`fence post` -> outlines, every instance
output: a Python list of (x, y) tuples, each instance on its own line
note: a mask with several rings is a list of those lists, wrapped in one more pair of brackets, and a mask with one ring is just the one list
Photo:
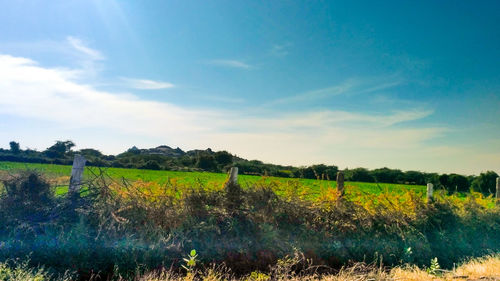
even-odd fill
[(229, 172), (229, 177), (227, 181), (224, 186), (226, 200), (225, 204), (229, 212), (237, 212), (240, 208), (243, 203), (241, 186), (238, 183), (238, 167), (232, 167)]
[(231, 167), (230, 171), (229, 172), (229, 178), (226, 184), (226, 185), (233, 184), (238, 184), (238, 168), (236, 167)]
[(496, 204), (499, 205), (500, 205), (500, 177), (497, 177), (496, 180)]
[(86, 160), (82, 155), (76, 154), (74, 157), (74, 159), (71, 174), (69, 189), (68, 193), (72, 195), (79, 195), (79, 192), (81, 187), (83, 174), (86, 161)]
[(345, 191), (344, 186), (344, 175), (342, 171), (338, 171), (336, 180), (337, 184), (337, 189), (339, 196), (339, 197), (343, 197)]
[(433, 185), (432, 183), (428, 183), (427, 186), (427, 203), (429, 203), (433, 202)]

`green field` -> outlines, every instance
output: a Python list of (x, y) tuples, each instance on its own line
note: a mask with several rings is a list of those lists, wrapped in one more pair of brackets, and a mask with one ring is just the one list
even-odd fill
[[(227, 178), (226, 174), (219, 173), (201, 172), (163, 171), (150, 170), (116, 168), (102, 168), (110, 177), (116, 180), (120, 180), (124, 179), (130, 182), (142, 181), (148, 183), (155, 183), (163, 186), (174, 185), (180, 187), (201, 187), (212, 190), (220, 188), (224, 183)], [(266, 186), (270, 186), (275, 190), (277, 194), (294, 194), (310, 198), (315, 198), (323, 191), (336, 188), (336, 182), (324, 180), (302, 179), (269, 177), (250, 175), (238, 175), (239, 183), (244, 188), (257, 185)], [(57, 178), (61, 180), (58, 183), (62, 185), (59, 189), (59, 193), (64, 191), (68, 182), (71, 171), (71, 166), (65, 165), (43, 164), (8, 162), (0, 162), (0, 171), (9, 172), (29, 169), (36, 170), (50, 178)], [(346, 196), (364, 194), (379, 194), (383, 192), (402, 193), (411, 190), (423, 195), (426, 187), (418, 185), (389, 184), (384, 183), (346, 182)], [(91, 178), (93, 173), (99, 170), (93, 167), (87, 167), (85, 173), (86, 178)]]

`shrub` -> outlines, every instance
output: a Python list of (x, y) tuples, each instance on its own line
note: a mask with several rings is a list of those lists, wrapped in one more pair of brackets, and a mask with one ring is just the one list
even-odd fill
[(26, 171), (12, 175), (2, 181), (5, 191), (0, 197), (0, 210), (4, 217), (3, 223), (7, 224), (11, 223), (16, 224), (29, 223), (29, 224), (46, 222), (49, 219), (51, 210), (54, 207), (55, 199), (53, 190), (47, 182), (41, 175), (34, 171)]

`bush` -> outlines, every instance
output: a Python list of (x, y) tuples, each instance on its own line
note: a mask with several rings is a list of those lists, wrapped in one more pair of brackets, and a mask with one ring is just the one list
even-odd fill
[(5, 281), (40, 281), (50, 280), (50, 275), (46, 272), (44, 268), (30, 268), (27, 262), (21, 263), (12, 261), (8, 261), (4, 263), (0, 263), (0, 280)]
[(14, 223), (14, 224), (27, 223), (31, 224), (44, 222), (49, 219), (51, 210), (54, 208), (55, 199), (53, 190), (47, 182), (41, 175), (34, 171), (27, 171), (12, 175), (2, 181), (5, 191), (0, 197), (0, 211), (4, 216), (3, 224)]

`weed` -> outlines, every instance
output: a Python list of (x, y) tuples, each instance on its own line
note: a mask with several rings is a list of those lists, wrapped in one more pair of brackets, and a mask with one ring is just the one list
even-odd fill
[(434, 275), (439, 275), (440, 273), (440, 266), (438, 262), (438, 258), (436, 257), (430, 260), (430, 266), (426, 269), (427, 273)]
[(195, 269), (197, 262), (197, 258), (198, 256), (195, 249), (191, 250), (187, 257), (188, 258), (183, 258), (185, 264), (182, 265), (182, 269), (183, 268), (189, 273), (193, 273)]

